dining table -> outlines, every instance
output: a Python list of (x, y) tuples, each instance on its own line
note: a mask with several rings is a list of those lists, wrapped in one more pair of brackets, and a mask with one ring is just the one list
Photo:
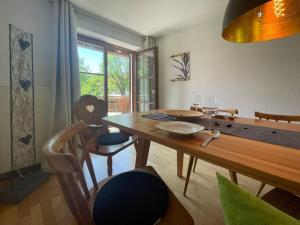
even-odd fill
[[(191, 135), (175, 135), (169, 132), (158, 129), (155, 126), (163, 121), (159, 121), (144, 117), (152, 113), (162, 113), (166, 110), (156, 110), (149, 112), (138, 112), (109, 116), (103, 118), (103, 122), (107, 125), (119, 128), (124, 131), (139, 136), (135, 144), (136, 152), (136, 157), (135, 168), (146, 166), (148, 158), (151, 141), (161, 144), (177, 151), (177, 175), (181, 177), (183, 165), (183, 154), (187, 154), (229, 170), (233, 175), (238, 173), (271, 185), (294, 193), (300, 196), (300, 150), (294, 148), (277, 145), (235, 136), (221, 133), (220, 138), (212, 140), (206, 147), (201, 147), (200, 143), (204, 141), (201, 132)], [(256, 119), (252, 118), (235, 117), (233, 118), (224, 118), (224, 120), (230, 120), (240, 124), (253, 125), (259, 127), (265, 127), (287, 131), (296, 132), (300, 132), (300, 124), (283, 123)]]

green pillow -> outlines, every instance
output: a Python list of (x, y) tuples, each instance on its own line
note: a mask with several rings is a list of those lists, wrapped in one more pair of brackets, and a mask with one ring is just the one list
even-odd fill
[(217, 173), (217, 177), (219, 186), (219, 193), (223, 210), (226, 225), (300, 225), (300, 222), (288, 215), (270, 205), (259, 198), (248, 192), (239, 187), (226, 178), (221, 175)]

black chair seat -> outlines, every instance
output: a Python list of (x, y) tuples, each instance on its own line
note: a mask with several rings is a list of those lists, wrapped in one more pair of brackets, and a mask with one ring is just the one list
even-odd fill
[(164, 182), (158, 177), (146, 172), (138, 171), (131, 171), (116, 176), (112, 178), (104, 185), (96, 196), (93, 212), (94, 221), (96, 225), (153, 225), (164, 215), (168, 207), (169, 198), (168, 194), (168, 190)]
[(123, 143), (129, 140), (129, 136), (125, 134), (121, 133), (104, 133), (106, 134), (102, 134), (98, 139), (98, 146), (101, 145), (115, 145)]

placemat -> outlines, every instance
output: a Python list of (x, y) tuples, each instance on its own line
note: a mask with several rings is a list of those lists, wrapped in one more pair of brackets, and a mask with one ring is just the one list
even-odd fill
[[(235, 136), (252, 140), (259, 141), (271, 144), (292, 148), (300, 150), (300, 132), (291, 131), (260, 126), (251, 125), (238, 123), (232, 121), (228, 121), (220, 119), (212, 118), (212, 128), (220, 131), (225, 134)], [(177, 118), (161, 113), (154, 113), (156, 114), (144, 115), (143, 117), (156, 120), (165, 121), (173, 121)], [(196, 123), (205, 127), (209, 127), (209, 119), (198, 119), (188, 122)]]
[(166, 114), (162, 113), (157, 113), (153, 114), (143, 115), (143, 117), (150, 119), (161, 121), (176, 121), (176, 117), (170, 116)]

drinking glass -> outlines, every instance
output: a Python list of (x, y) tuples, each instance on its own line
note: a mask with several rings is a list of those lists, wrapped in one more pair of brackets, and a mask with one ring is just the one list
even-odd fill
[(209, 131), (212, 131), (212, 124), (211, 117), (215, 115), (217, 111), (218, 107), (217, 104), (216, 97), (212, 96), (205, 96), (204, 98), (203, 96), (203, 100), (202, 109), (203, 113), (208, 116), (209, 120)]
[(198, 111), (198, 107), (202, 105), (202, 99), (200, 95), (196, 95), (194, 96), (193, 105), (196, 109), (196, 111)]

